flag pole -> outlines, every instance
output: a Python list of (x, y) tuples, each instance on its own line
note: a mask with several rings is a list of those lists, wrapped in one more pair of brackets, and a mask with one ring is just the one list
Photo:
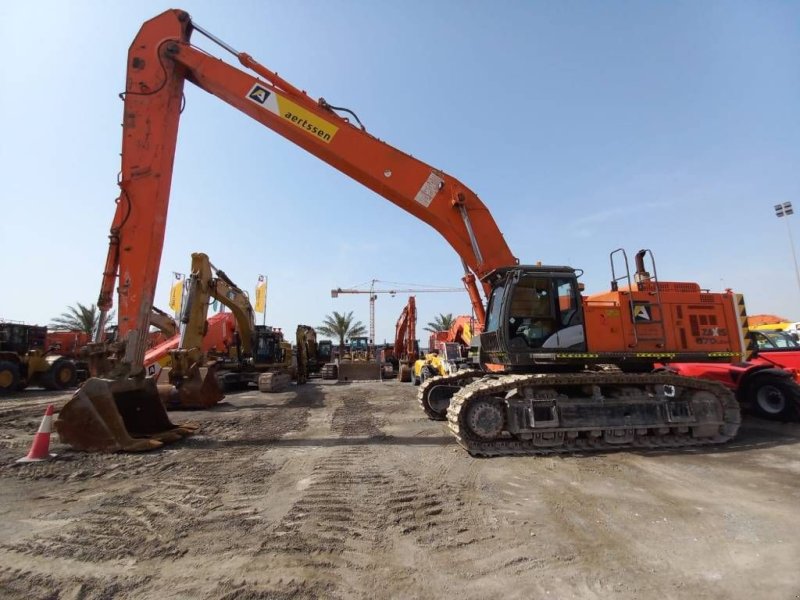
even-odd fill
[(261, 274), (259, 274), (256, 289), (256, 293), (254, 310), (256, 313), (261, 312), (262, 314), (262, 325), (265, 325), (266, 319), (266, 305), (268, 286), (268, 277)]
[(265, 284), (264, 299), (264, 303), (262, 317), (262, 325), (266, 325), (266, 310), (268, 287), (268, 276), (265, 276)]

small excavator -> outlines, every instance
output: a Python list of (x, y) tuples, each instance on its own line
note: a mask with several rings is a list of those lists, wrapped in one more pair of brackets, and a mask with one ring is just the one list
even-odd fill
[[(123, 117), (122, 163), (116, 207), (98, 303), (101, 314), (97, 352), (102, 353), (102, 334), (115, 287), (118, 293), (119, 341), (103, 377), (91, 377), (63, 409), (55, 425), (63, 440), (83, 449), (142, 450), (189, 435), (193, 429), (169, 422), (152, 381), (145, 377), (142, 361), (163, 244), (179, 123), (184, 104), (183, 86), (188, 82), (215, 96), (436, 229), (462, 260), (466, 290), (483, 331), (472, 338), (478, 369), (442, 378), (429, 394), (446, 408), (448, 426), (460, 445), (475, 456), (524, 455), (626, 447), (676, 447), (723, 443), (737, 435), (741, 411), (732, 393), (720, 384), (652, 371), (657, 362), (736, 362), (748, 356), (743, 298), (732, 292), (712, 293), (693, 282), (659, 280), (650, 250), (637, 252), (637, 271), (632, 278), (624, 249), (610, 252), (611, 282), (609, 291), (584, 295), (580, 269), (564, 265), (521, 264), (510, 250), (487, 207), (473, 191), (451, 175), (388, 144), (368, 132), (354, 112), (308, 95), (246, 54), (236, 50), (194, 22), (186, 11), (171, 9), (144, 23), (129, 49)], [(242, 71), (190, 42), (193, 33), (203, 35), (239, 60)], [(518, 217), (535, 221), (535, 213)]]
[(411, 295), (396, 322), (394, 355), (398, 362), (398, 380), (402, 382), (412, 381), (412, 370), (419, 353), (416, 338), (416, 327), (417, 313), (415, 296)]

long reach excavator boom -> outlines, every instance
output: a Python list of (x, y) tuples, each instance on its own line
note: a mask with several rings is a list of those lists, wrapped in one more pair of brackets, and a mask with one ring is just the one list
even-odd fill
[[(214, 95), (436, 229), (462, 259), (465, 285), (482, 332), (472, 339), (478, 368), (430, 380), (419, 400), (430, 418), (446, 419), (460, 444), (474, 455), (531, 454), (626, 446), (676, 446), (723, 442), (736, 435), (740, 409), (729, 392), (717, 384), (652, 372), (654, 363), (734, 361), (746, 356), (742, 298), (730, 291), (712, 294), (693, 282), (659, 281), (652, 252), (639, 250), (632, 278), (624, 249), (611, 252), (611, 291), (585, 296), (577, 278), (583, 272), (568, 266), (519, 265), (488, 210), (473, 191), (450, 175), (387, 144), (365, 130), (355, 113), (311, 97), (247, 55), (235, 50), (193, 22), (185, 11), (169, 10), (142, 25), (129, 50), (124, 105), (121, 179), (98, 305), (101, 311), (98, 344), (116, 285), (118, 293), (119, 342), (103, 379), (92, 377), (68, 404), (56, 425), (67, 441), (85, 449), (146, 449), (191, 433), (188, 427), (175, 426), (149, 399), (151, 384), (143, 375), (143, 356), (163, 244), (184, 86), (187, 81)], [(200, 33), (235, 56), (245, 71), (233, 66), (190, 43), (191, 34)], [(109, 442), (97, 444), (95, 437), (104, 435)]]
[[(496, 268), (517, 264), (491, 215), (475, 193), (453, 177), (385, 143), (338, 114), (324, 99), (316, 101), (247, 55), (234, 50), (192, 22), (186, 12), (172, 9), (145, 23), (130, 48), (124, 104), (121, 189), (111, 230), (109, 247), (98, 306), (104, 316), (111, 308), (113, 291), (119, 278), (119, 336), (127, 342), (126, 356), (121, 360), (130, 375), (136, 375), (142, 367), (149, 310), (153, 301), (163, 245), (184, 83), (189, 81), (241, 111), (432, 226), (443, 235), (465, 263), (468, 290), (474, 307), (482, 316), (484, 308), (474, 282)], [(190, 44), (192, 31), (202, 33), (235, 55), (241, 64), (256, 75), (244, 72)]]

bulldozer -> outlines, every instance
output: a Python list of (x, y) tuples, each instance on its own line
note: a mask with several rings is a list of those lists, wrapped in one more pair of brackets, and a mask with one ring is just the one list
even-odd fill
[(362, 380), (380, 380), (382, 376), (382, 363), (377, 359), (375, 349), (370, 343), (369, 337), (357, 336), (350, 339), (346, 345), (337, 364), (338, 381), (343, 382)]
[(38, 386), (50, 390), (61, 390), (75, 387), (78, 378), (77, 373), (78, 369), (74, 361), (55, 352), (55, 347), (47, 348), (47, 327), (10, 322), (0, 322), (0, 395), (22, 390), (29, 386)]

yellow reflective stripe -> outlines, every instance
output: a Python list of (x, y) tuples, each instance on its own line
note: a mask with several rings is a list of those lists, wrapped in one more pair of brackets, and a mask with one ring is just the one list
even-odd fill
[(735, 304), (743, 346), (743, 359), (748, 360), (751, 358), (755, 350), (753, 341), (750, 335), (747, 320), (747, 316), (744, 299), (742, 294), (734, 294)]

